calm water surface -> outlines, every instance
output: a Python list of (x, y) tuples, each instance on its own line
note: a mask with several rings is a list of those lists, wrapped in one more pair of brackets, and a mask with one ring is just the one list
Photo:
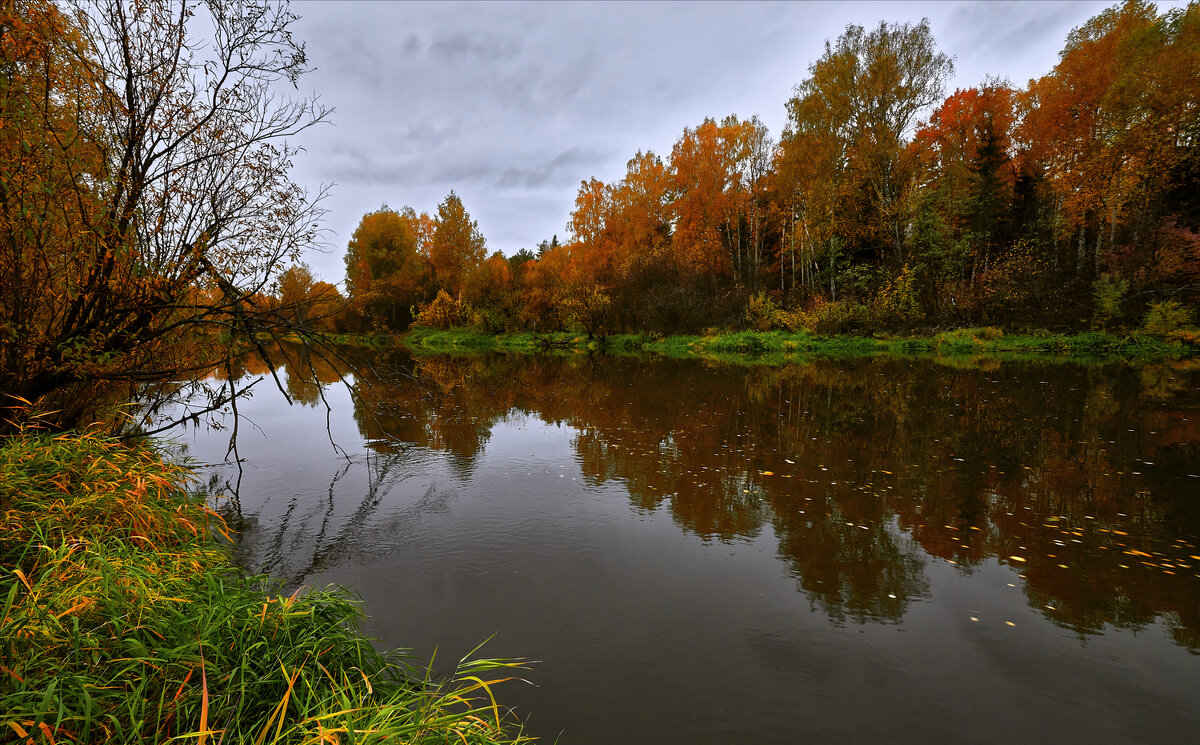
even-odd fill
[[(898, 359), (829, 361), (779, 369), (604, 357), (428, 357), (386, 352), (361, 367), (356, 401), (326, 365), (287, 371), (293, 406), (262, 384), (242, 407), (239, 562), (299, 585), (343, 584), (363, 595), (370, 634), (389, 647), (406, 646), (444, 670), (489, 636), (483, 654), (537, 659), (521, 683), (499, 689), (533, 734), (563, 744), (796, 742), (1115, 743), (1200, 742), (1200, 366), (1175, 363), (1138, 369), (1019, 363), (963, 367)], [(176, 438), (201, 463), (223, 460), (229, 433), (198, 430)], [(237, 481), (236, 468), (213, 466), (214, 484)]]

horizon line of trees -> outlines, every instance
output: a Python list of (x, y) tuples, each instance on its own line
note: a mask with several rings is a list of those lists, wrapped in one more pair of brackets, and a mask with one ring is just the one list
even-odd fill
[(715, 327), (808, 328), (822, 332), (988, 324), (1010, 327), (1076, 328), (1132, 324), (1151, 307), (1179, 326), (1196, 307), (1200, 293), (1200, 4), (1161, 13), (1146, 0), (1130, 0), (1098, 14), (1068, 35), (1057, 66), (1022, 89), (996, 79), (944, 96), (954, 63), (936, 48), (928, 22), (851, 26), (825, 49), (787, 103), (788, 123), (777, 141), (757, 117), (711, 119), (684, 130), (668, 156), (638, 151), (618, 182), (582, 181), (562, 244), (557, 239), (509, 257), (492, 252), (453, 191), (434, 215), (384, 206), (365, 216), (348, 245), (346, 309), (334, 325), (343, 330), (401, 330), (410, 324), (479, 326), (492, 331), (574, 329), (600, 336), (617, 331), (683, 332)]

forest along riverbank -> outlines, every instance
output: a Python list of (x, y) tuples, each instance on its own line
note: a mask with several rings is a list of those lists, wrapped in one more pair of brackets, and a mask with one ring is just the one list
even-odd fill
[(0, 725), (8, 737), (43, 738), (48, 742), (157, 742), (182, 738), (231, 742), (372, 742), (394, 737), (413, 742), (517, 743), (524, 739), (509, 728), (490, 698), (490, 686), (509, 675), (510, 662), (464, 662), (454, 674), (436, 681), (395, 653), (379, 653), (357, 629), (363, 614), (348, 592), (337, 588), (276, 595), (270, 579), (238, 573), (228, 562), (228, 526), (219, 514), (187, 490), (192, 474), (147, 445), (129, 446), (94, 433), (49, 435), (27, 432), (0, 441), (0, 661)]
[(1032, 334), (1006, 334), (997, 328), (968, 328), (921, 336), (821, 336), (805, 332), (768, 331), (729, 331), (700, 336), (688, 335), (666, 336), (628, 333), (594, 338), (578, 332), (491, 334), (467, 327), (441, 330), (416, 327), (395, 338), (415, 352), (442, 353), (494, 351), (528, 353), (564, 351), (622, 353), (649, 353), (678, 358), (694, 357), (749, 364), (781, 364), (825, 357), (866, 357), (884, 354), (960, 360), (971, 357), (1000, 360), (1057, 360), (1077, 362), (1151, 361), (1193, 358), (1200, 354), (1200, 339), (1178, 334), (1165, 336), (1137, 333), (1123, 335), (1095, 332), (1072, 335)]

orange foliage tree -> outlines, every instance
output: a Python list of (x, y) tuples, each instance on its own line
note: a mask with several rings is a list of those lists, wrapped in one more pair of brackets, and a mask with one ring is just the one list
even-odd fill
[(275, 275), (316, 239), (317, 203), (287, 177), (296, 148), (285, 140), (326, 117), (316, 100), (281, 97), (276, 85), (294, 83), (307, 67), (303, 46), (291, 36), (294, 16), (286, 6), (215, 1), (204, 5), (209, 38), (198, 37), (194, 3), (105, 1), (77, 6), (69, 16), (43, 0), (18, 0), (0, 5), (0, 247), (0, 355), (0, 421), (11, 427), (22, 415), (17, 396), (38, 410), (58, 410), (52, 421), (66, 427), (87, 415), (93, 388), (105, 382), (137, 383), (169, 378), (239, 352), (222, 344), (179, 343), (187, 331), (227, 330), (244, 339), (287, 326), (260, 298)]
[(431, 219), (425, 214), (418, 215), (409, 206), (398, 212), (383, 204), (380, 209), (364, 216), (350, 239), (345, 259), (347, 275), (346, 287), (350, 298), (350, 313), (357, 316), (361, 325), (383, 329), (403, 329), (412, 319), (411, 308), (429, 299), (432, 294), (432, 268), (428, 256)]
[(1070, 33), (1059, 63), (1050, 74), (1032, 82), (1026, 97), (1022, 135), (1032, 157), (1044, 172), (1054, 202), (1061, 210), (1057, 236), (1075, 241), (1075, 270), (1082, 274), (1097, 272), (1106, 252), (1124, 240), (1143, 245), (1161, 220), (1161, 200), (1183, 160), (1193, 158), (1200, 129), (1197, 112), (1200, 107), (1200, 8), (1195, 4), (1159, 15), (1153, 3), (1131, 0), (1104, 11)]
[(461, 292), (466, 273), (483, 260), (486, 254), (486, 244), (476, 222), (471, 219), (458, 196), (452, 191), (439, 206), (435, 225), (429, 247), (429, 256), (437, 282), (454, 294)]

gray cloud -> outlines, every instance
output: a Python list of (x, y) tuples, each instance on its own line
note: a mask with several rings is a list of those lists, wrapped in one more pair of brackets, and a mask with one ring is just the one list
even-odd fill
[(404, 183), (411, 179), (413, 172), (425, 166), (420, 160), (399, 160), (393, 154), (348, 144), (336, 144), (329, 147), (317, 171), (322, 181), (335, 182), (340, 186), (349, 184), (386, 186)]
[[(959, 33), (953, 41), (956, 47), (970, 51), (973, 57), (990, 57), (999, 61), (1008, 58), (1019, 58), (1035, 52), (1044, 57), (1047, 52), (1055, 53), (1063, 47), (1067, 32), (1089, 17), (1103, 10), (1108, 4), (1103, 2), (1085, 3), (1047, 3), (1032, 7), (1027, 3), (1013, 2), (982, 3), (980, 7), (962, 7), (957, 9), (949, 25)], [(987, 74), (1009, 78), (1010, 85), (1023, 86), (1028, 79), (1006, 75), (1004, 69), (994, 69)], [(1035, 77), (1050, 71), (1049, 65), (1033, 72)], [(1080, 10), (1085, 4), (1091, 6), (1081, 18)], [(982, 81), (970, 80), (968, 86)]]
[(431, 121), (421, 121), (414, 123), (406, 128), (402, 136), (405, 143), (422, 147), (435, 147), (454, 140), (462, 135), (463, 130), (462, 123), (458, 121), (443, 124)]
[(402, 55), (409, 60), (415, 59), (420, 53), (423, 45), (417, 34), (409, 34), (405, 39), (401, 46)]
[(548, 160), (539, 161), (531, 166), (519, 167), (510, 167), (502, 171), (494, 184), (501, 188), (519, 188), (532, 189), (551, 184), (573, 185), (578, 183), (570, 169), (575, 166), (585, 165), (598, 159), (596, 155), (578, 147), (573, 147)]
[(489, 35), (472, 35), (460, 31), (436, 37), (430, 45), (430, 54), (437, 61), (453, 64), (472, 63), (496, 63), (516, 57), (522, 48), (518, 40)]

